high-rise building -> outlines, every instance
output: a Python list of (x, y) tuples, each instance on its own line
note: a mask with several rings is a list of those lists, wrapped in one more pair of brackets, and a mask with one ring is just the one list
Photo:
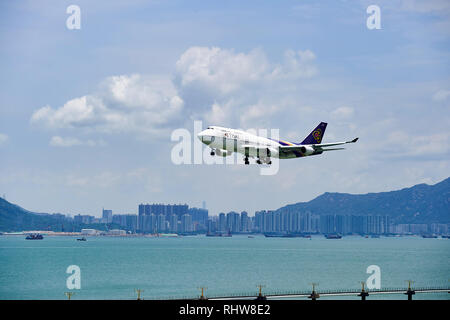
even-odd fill
[(179, 232), (178, 231), (178, 216), (175, 214), (171, 214), (170, 216), (169, 227), (170, 232), (175, 233)]
[(239, 213), (235, 212), (229, 212), (226, 216), (226, 223), (227, 229), (228, 231), (236, 233), (236, 232), (240, 232), (240, 217)]
[(246, 232), (250, 231), (249, 226), (249, 220), (248, 213), (246, 211), (242, 211), (244, 212), (241, 212), (241, 220), (240, 224), (241, 228), (240, 231), (245, 232)]
[(184, 214), (181, 218), (181, 231), (184, 232), (192, 232), (194, 231), (193, 228), (192, 218), (191, 215), (187, 214)]
[(219, 218), (218, 225), (219, 231), (223, 232), (227, 231), (227, 225), (225, 213), (221, 213), (219, 214)]
[(102, 223), (112, 223), (112, 219), (113, 213), (112, 215), (112, 210), (107, 210), (103, 209), (102, 212)]
[(206, 230), (208, 218), (208, 210), (204, 209), (194, 208), (189, 208), (188, 211), (188, 215), (189, 213), (192, 217), (193, 222), (197, 227), (196, 231), (201, 230)]
[(113, 215), (112, 222), (113, 223), (121, 226), (130, 231), (135, 232), (137, 229), (137, 216), (134, 214), (122, 214), (118, 215)]
[(157, 217), (157, 231), (160, 232), (165, 232), (166, 230), (166, 215), (164, 214), (159, 214)]

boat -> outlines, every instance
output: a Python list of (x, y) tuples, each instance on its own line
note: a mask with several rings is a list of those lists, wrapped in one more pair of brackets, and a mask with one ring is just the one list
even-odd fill
[(284, 237), (285, 235), (286, 234), (278, 233), (264, 233), (264, 236), (269, 238), (270, 236), (270, 238), (275, 237)]
[(44, 237), (40, 234), (30, 234), (24, 239), (29, 240), (42, 240), (43, 238)]
[(88, 240), (84, 237), (80, 238), (77, 238), (77, 241), (86, 241)]
[(342, 237), (341, 235), (337, 234), (328, 234), (324, 236), (327, 238), (325, 239), (341, 239)]
[(422, 237), (425, 238), (437, 238), (437, 235), (431, 234), (423, 234)]
[(215, 232), (213, 233), (209, 232), (205, 235), (208, 237), (232, 237), (232, 236), (231, 232), (225, 233), (219, 232)]

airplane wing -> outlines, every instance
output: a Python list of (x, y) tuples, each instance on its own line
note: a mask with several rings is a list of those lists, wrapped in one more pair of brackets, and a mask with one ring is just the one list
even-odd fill
[(342, 142), (329, 143), (321, 144), (312, 144), (311, 146), (315, 148), (316, 147), (320, 148), (325, 147), (340, 145), (350, 143), (355, 143), (360, 138), (356, 138), (350, 141)]
[(356, 138), (350, 141), (340, 142), (329, 143), (317, 144), (302, 145), (286, 146), (281, 146), (279, 147), (281, 151), (296, 151), (296, 150), (300, 151), (305, 147), (311, 147), (316, 150), (329, 151), (337, 150), (341, 150), (345, 148), (339, 148), (323, 149), (324, 147), (328, 147), (346, 144), (351, 143), (355, 143), (360, 138)]

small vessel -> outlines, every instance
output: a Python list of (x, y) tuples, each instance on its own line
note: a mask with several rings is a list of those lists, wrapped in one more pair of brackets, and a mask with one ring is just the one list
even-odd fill
[(77, 241), (86, 241), (88, 240), (84, 237), (80, 238), (77, 238)]
[(42, 240), (43, 238), (44, 237), (40, 234), (30, 234), (24, 239), (29, 240)]
[(226, 233), (220, 232), (215, 232), (213, 233), (209, 232), (205, 235), (208, 237), (232, 237), (232, 236), (231, 232)]
[(281, 237), (285, 237), (285, 234), (281, 233), (264, 233), (264, 236), (270, 238)]
[(249, 234), (248, 238), (254, 238), (254, 236), (250, 236)]
[(324, 236), (327, 238), (325, 239), (341, 239), (342, 237), (341, 235), (337, 234), (328, 234)]
[(423, 234), (422, 237), (425, 238), (437, 238), (437, 235), (431, 234)]

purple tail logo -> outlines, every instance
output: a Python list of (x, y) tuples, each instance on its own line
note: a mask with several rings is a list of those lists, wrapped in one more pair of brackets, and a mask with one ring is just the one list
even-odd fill
[(312, 135), (313, 135), (314, 138), (319, 144), (321, 140), (322, 132), (320, 128), (316, 130), (315, 130)]

